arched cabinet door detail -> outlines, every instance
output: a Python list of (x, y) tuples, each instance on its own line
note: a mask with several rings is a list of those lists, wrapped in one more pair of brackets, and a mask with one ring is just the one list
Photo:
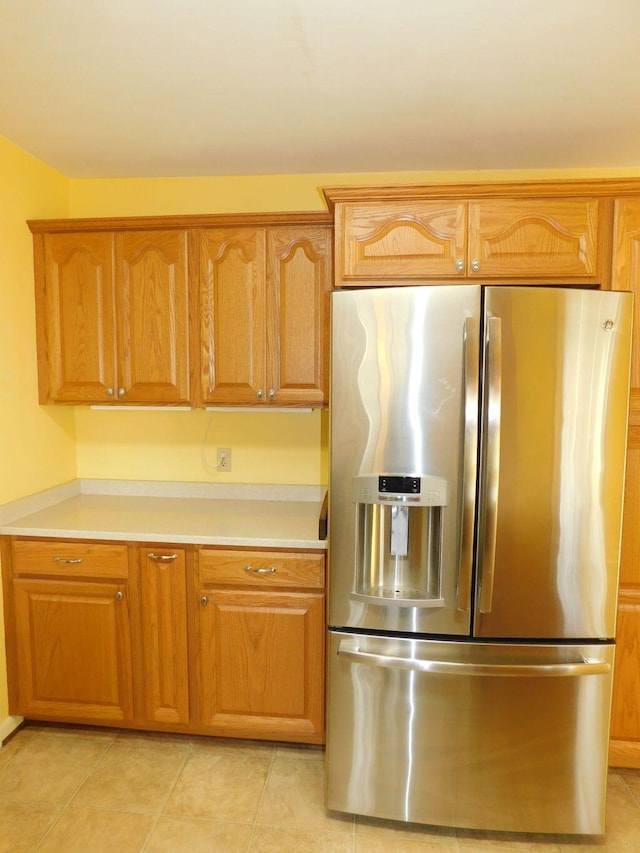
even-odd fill
[(395, 202), (340, 206), (336, 213), (336, 234), (341, 236), (342, 254), (335, 253), (342, 260), (342, 278), (347, 279), (419, 279), (433, 277), (458, 277), (465, 270), (467, 205), (463, 203), (433, 202)]
[(39, 373), (39, 398), (41, 403), (100, 404), (182, 404), (190, 401), (188, 341), (189, 312), (187, 262), (187, 230), (53, 232), (36, 236), (36, 307)]
[(474, 202), (469, 204), (469, 251), (472, 272), (484, 276), (499, 276), (512, 275), (543, 279), (558, 275), (588, 277), (596, 274), (598, 202), (594, 200), (568, 201), (531, 200), (515, 201), (500, 200), (495, 202)]
[(36, 293), (38, 318), (40, 403), (106, 402), (116, 385), (113, 236), (107, 233), (67, 233), (43, 235), (43, 275), (36, 278)]
[(117, 395), (122, 402), (188, 403), (189, 399), (187, 235), (187, 231), (154, 231), (150, 232), (123, 232), (116, 235), (116, 313), (118, 333), (118, 372)]
[(202, 395), (205, 403), (256, 405), (264, 398), (265, 379), (265, 269), (265, 237), (263, 229), (249, 228), (203, 230), (199, 236), (202, 374)]
[(518, 197), (514, 189), (510, 197), (492, 196), (491, 186), (469, 185), (464, 197), (465, 185), (443, 190), (434, 185), (429, 187), (392, 187), (370, 188), (368, 198), (366, 188), (326, 190), (327, 199), (334, 205), (336, 228), (336, 283), (337, 287), (429, 284), (478, 281), (491, 283), (560, 284), (583, 286), (606, 286), (610, 279), (610, 201), (596, 197), (536, 197), (527, 192)]
[(329, 295), (332, 283), (331, 247), (332, 237), (329, 229), (310, 226), (306, 228), (276, 228), (268, 230), (267, 255), (267, 363), (269, 379), (268, 399), (277, 404), (321, 404), (326, 401), (328, 382), (328, 337)]
[(262, 228), (245, 227), (204, 230), (197, 237), (199, 258), (201, 337), (201, 395), (205, 404), (252, 406), (309, 406), (326, 404), (328, 380), (328, 311), (332, 277), (332, 229), (326, 225), (284, 225)]

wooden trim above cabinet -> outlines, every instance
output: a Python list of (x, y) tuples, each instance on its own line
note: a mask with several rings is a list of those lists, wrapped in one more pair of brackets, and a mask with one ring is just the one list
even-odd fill
[(325, 211), (308, 211), (306, 212), (280, 212), (224, 214), (196, 214), (157, 216), (117, 217), (37, 220), (28, 220), (27, 224), (32, 234), (49, 233), (99, 231), (126, 231), (141, 230), (236, 227), (243, 226), (264, 227), (278, 225), (333, 225), (333, 213)]
[(323, 187), (322, 191), (330, 211), (334, 210), (335, 204), (374, 201), (414, 201), (428, 199), (463, 199), (538, 198), (621, 196), (631, 196), (640, 194), (640, 178), (620, 178), (616, 179), (577, 179), (522, 181), (495, 181), (459, 183), (407, 184)]

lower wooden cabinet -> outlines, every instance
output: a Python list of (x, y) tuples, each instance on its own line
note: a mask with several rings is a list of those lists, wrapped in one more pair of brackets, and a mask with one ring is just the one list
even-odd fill
[(190, 718), (189, 707), (186, 560), (184, 549), (139, 548), (142, 653), (144, 693), (144, 712), (147, 720), (158, 723), (177, 724), (188, 724)]
[(211, 590), (201, 596), (200, 633), (200, 722), (217, 734), (262, 738), (321, 738), (323, 729), (324, 681), (324, 597), (322, 593), (315, 594), (273, 591)]
[(129, 622), (129, 606), (126, 585), (104, 582), (16, 579), (13, 583), (16, 652), (18, 661), (17, 673), (20, 702), (19, 713), (25, 716), (78, 719), (103, 723), (133, 721), (131, 640)]
[(324, 556), (310, 553), (217, 549), (200, 549), (198, 556), (199, 598), (198, 618), (199, 632), (199, 723), (213, 733), (233, 736), (301, 740), (313, 743), (321, 743), (324, 729), (324, 671), (325, 665)]
[(116, 543), (4, 538), (1, 544), (8, 666), (10, 713), (34, 719), (89, 723), (147, 729), (322, 744), (324, 736), (324, 656), (325, 642), (324, 553), (180, 547)]
[(623, 590), (620, 595), (618, 609), (618, 623), (611, 732), (610, 763), (615, 766), (640, 767), (640, 742), (638, 738), (640, 725), (640, 590)]

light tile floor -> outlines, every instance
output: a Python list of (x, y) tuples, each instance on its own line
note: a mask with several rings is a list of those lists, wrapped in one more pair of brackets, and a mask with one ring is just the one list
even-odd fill
[(82, 728), (27, 724), (9, 738), (0, 752), (0, 853), (116, 853), (207, 853), (211, 851), (264, 853), (289, 851), (351, 853), (375, 853), (379, 851), (453, 853), (589, 853), (593, 851), (640, 853), (640, 771), (610, 771), (606, 837), (582, 837), (502, 834), (421, 827), (327, 812), (323, 806), (323, 751), (319, 748)]

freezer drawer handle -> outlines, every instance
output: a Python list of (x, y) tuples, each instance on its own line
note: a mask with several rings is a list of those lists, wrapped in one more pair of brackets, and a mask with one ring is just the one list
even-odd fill
[(428, 660), (381, 655), (363, 651), (356, 646), (341, 644), (337, 653), (339, 658), (356, 663), (395, 669), (412, 670), (428, 673), (446, 675), (530, 677), (559, 677), (609, 674), (611, 670), (610, 663), (586, 658), (576, 662), (553, 664), (478, 664), (448, 661)]

